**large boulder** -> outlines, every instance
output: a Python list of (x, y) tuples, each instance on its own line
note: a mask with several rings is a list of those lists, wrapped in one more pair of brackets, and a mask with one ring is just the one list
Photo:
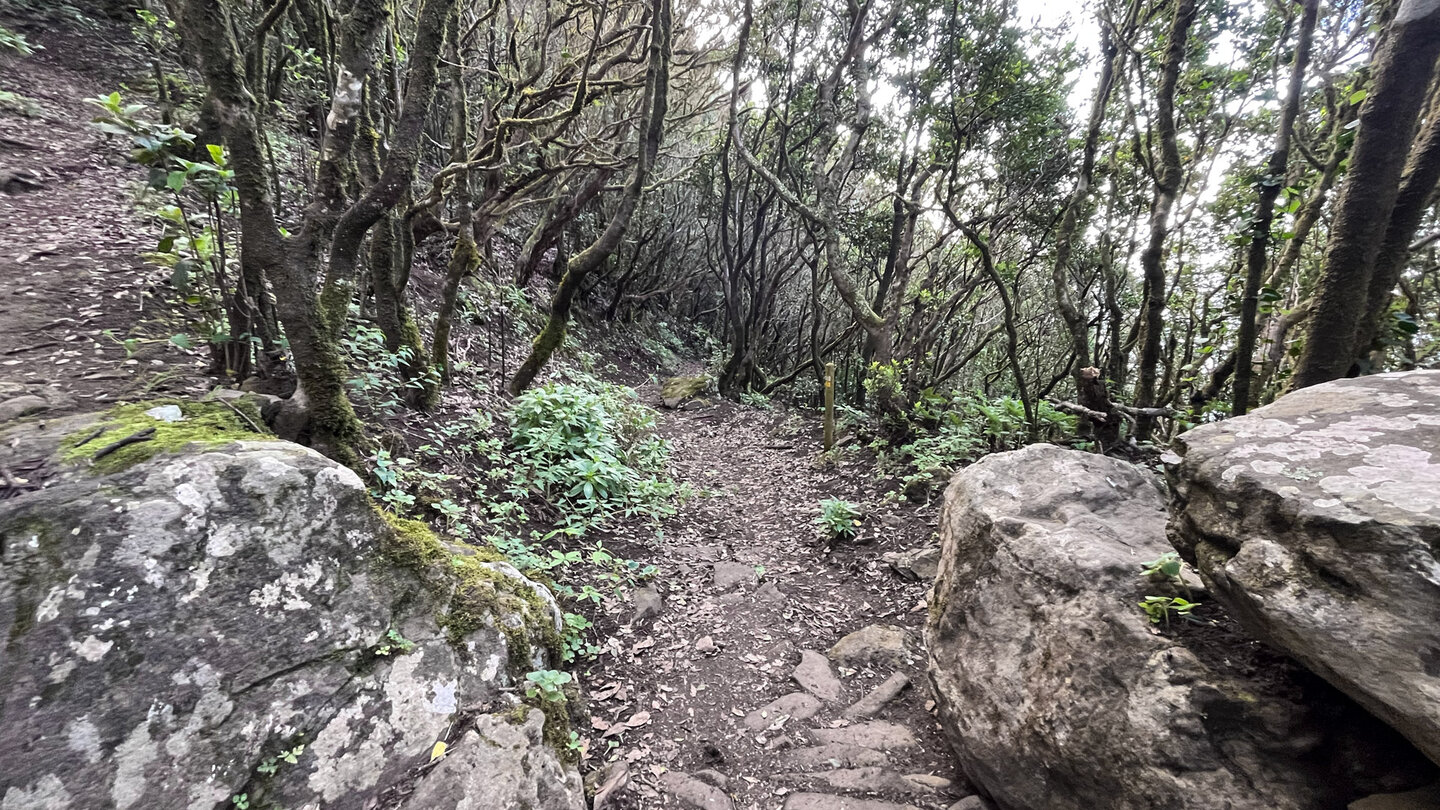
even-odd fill
[[(955, 476), (946, 493), (941, 523), (942, 557), (926, 631), (930, 675), (943, 725), (969, 780), (1004, 810), (1146, 810), (1159, 807), (1216, 810), (1331, 808), (1383, 786), (1414, 786), (1409, 773), (1390, 778), (1383, 760), (1425, 763), (1407, 744), (1320, 681), (1255, 643), (1217, 626), (1176, 622), (1153, 626), (1137, 603), (1165, 586), (1140, 577), (1142, 564), (1165, 554), (1166, 496), (1156, 476), (1122, 461), (1047, 445), (1034, 445), (1019, 451), (989, 456)], [(1209, 602), (1196, 581), (1189, 594), (1194, 601)]]
[[(513, 716), (513, 687), (526, 671), (547, 665), (560, 620), (550, 593), (489, 553), (443, 543), (421, 525), (386, 519), (375, 510), (356, 474), (305, 448), (252, 434), (226, 405), (187, 403), (175, 408), (124, 407), (99, 420), (93, 416), (24, 424), (0, 434), (0, 468), (27, 470), (27, 485), (0, 492), (0, 745), (0, 808), (42, 808), (355, 808), (373, 806), (388, 794), (407, 794), (438, 741), (452, 742), (465, 757), (476, 712)], [(543, 770), (565, 788), (544, 792), (550, 803), (533, 804), (533, 789), (518, 781), (515, 801), (549, 809), (584, 807), (577, 774), (557, 765)], [(506, 761), (498, 755), (431, 771), (423, 780)], [(507, 746), (527, 739), (538, 758), (557, 756), (527, 733), (509, 735)], [(144, 438), (95, 458), (98, 451), (137, 436)]]
[(1294, 392), (1250, 414), (1183, 433), (1168, 472), (1176, 493), (1172, 540), (1246, 630), (1280, 648), (1395, 727), (1436, 762), (1440, 762), (1440, 632), (1433, 623), (1440, 618), (1440, 371), (1415, 371), (1337, 381)]

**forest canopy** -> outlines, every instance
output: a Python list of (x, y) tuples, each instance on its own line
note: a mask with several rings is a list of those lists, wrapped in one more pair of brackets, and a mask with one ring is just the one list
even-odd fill
[(142, 6), (111, 0), (107, 10), (136, 24), (152, 60), (157, 109), (142, 111), (117, 94), (97, 99), (102, 127), (129, 142), (155, 188), (173, 190), (182, 210), (161, 227), (175, 290), (204, 313), (217, 368), (238, 380), (294, 377), (309, 411), (309, 441), (351, 464), (362, 433), (347, 388), (358, 330), (374, 335), (396, 369), (397, 396), (408, 409), (433, 408), (453, 376), (455, 324), (519, 306), (539, 312), (524, 361), (503, 370), (512, 396), (542, 377), (573, 323), (668, 324), (705, 360), (723, 396), (818, 402), (825, 365), (835, 363), (840, 405), (870, 414), (886, 437), (911, 438), (958, 398), (1010, 402), (1033, 433), (1065, 414), (1100, 448), (1165, 438), (1191, 424), (1247, 411), (1293, 387), (1437, 362), (1440, 4), (1423, 0), (1099, 0), (1038, 21), (1007, 0), (743, 0), (166, 0)]

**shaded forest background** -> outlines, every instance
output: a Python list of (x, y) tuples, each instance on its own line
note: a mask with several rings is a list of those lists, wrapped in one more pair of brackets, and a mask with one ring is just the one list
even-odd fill
[[(975, 455), (1007, 430), (1033, 437), (1064, 434), (1102, 450), (1162, 440), (1192, 424), (1246, 411), (1290, 389), (1344, 376), (1435, 365), (1437, 351), (1440, 8), (1434, 2), (1102, 0), (1083, 10), (1099, 38), (1022, 17), (1008, 0), (800, 0), (766, 4), (617, 0), (156, 0), (142, 5), (114, 0), (78, 8), (132, 25), (151, 75), (93, 100), (98, 124), (148, 169), (156, 247), (148, 255), (177, 309), (175, 345), (209, 351), (212, 374), (286, 396), (304, 415), (300, 437), (352, 466), (365, 454), (360, 412), (432, 409), (461, 380), (519, 393), (544, 376), (555, 352), (583, 358), (593, 339), (634, 340), (661, 354), (697, 357), (725, 398), (818, 404), (825, 363), (836, 364), (838, 402), (927, 467)], [(6, 29), (0, 44), (23, 59), (24, 34)], [(11, 17), (35, 13), (23, 0), (8, 0)]]

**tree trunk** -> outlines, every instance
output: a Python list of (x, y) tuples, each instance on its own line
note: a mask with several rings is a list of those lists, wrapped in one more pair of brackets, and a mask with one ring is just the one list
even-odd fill
[(1318, 12), (1319, 0), (1304, 0), (1291, 75), (1274, 148), (1267, 163), (1266, 176), (1260, 180), (1256, 208), (1247, 251), (1246, 273), (1235, 354), (1232, 413), (1237, 416), (1246, 413), (1249, 404), (1257, 326), (1259, 291), (1267, 263), (1276, 198), (1284, 184), (1295, 123), (1302, 102), (1304, 77), (1310, 57), (1311, 45)]
[(634, 213), (660, 148), (668, 106), (672, 24), (671, 0), (654, 0), (643, 112), (639, 131), (636, 163), (619, 204), (605, 230), (597, 240), (567, 262), (565, 273), (557, 288), (546, 324), (534, 341), (531, 351), (508, 385), (511, 396), (517, 396), (527, 388), (563, 341), (575, 295), (588, 275), (614, 253)]
[[(1166, 279), (1164, 268), (1164, 244), (1169, 232), (1169, 220), (1183, 177), (1174, 110), (1176, 87), (1185, 55), (1189, 31), (1197, 12), (1197, 0), (1177, 0), (1167, 40), (1167, 47), (1161, 67), (1161, 75), (1156, 94), (1157, 118), (1156, 127), (1161, 147), (1156, 167), (1155, 190), (1149, 221), (1149, 242), (1141, 257), (1146, 289), (1144, 316), (1144, 339), (1141, 348), (1135, 399), (1137, 407), (1150, 408), (1155, 406), (1157, 374), (1163, 340)], [(1137, 418), (1135, 433), (1137, 441), (1147, 441), (1154, 424), (1154, 417), (1146, 415)]]
[(1370, 371), (1382, 370), (1365, 361), (1364, 353), (1374, 350), (1383, 350), (1384, 342), (1381, 334), (1394, 292), (1410, 254), (1410, 246), (1421, 222), (1433, 201), (1437, 185), (1440, 181), (1440, 81), (1432, 89), (1427, 120), (1412, 152), (1400, 186), (1382, 246), (1376, 260), (1366, 300), (1366, 307), (1359, 328), (1356, 345), (1362, 364), (1370, 366)]
[(1440, 47), (1440, 4), (1432, 0), (1404, 0), (1381, 49), (1372, 60), (1372, 84), (1360, 111), (1360, 123), (1349, 162), (1348, 172), (1334, 215), (1305, 345), (1291, 381), (1293, 389), (1305, 387), (1346, 376), (1359, 352), (1358, 332), (1366, 306), (1357, 306), (1356, 296), (1366, 297), (1396, 202), (1402, 175)]

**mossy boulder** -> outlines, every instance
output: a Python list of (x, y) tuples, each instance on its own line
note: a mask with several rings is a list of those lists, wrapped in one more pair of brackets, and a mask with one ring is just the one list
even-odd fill
[[(510, 706), (527, 670), (554, 666), (560, 616), (549, 593), (487, 550), (446, 541), (416, 522), (389, 520), (375, 509), (359, 476), (309, 449), (264, 437), (226, 406), (174, 402), (125, 406), (104, 414), (26, 423), (0, 433), (0, 467), (29, 470), (30, 488), (0, 502), (0, 757), (0, 806), (57, 808), (182, 808), (230, 806), (232, 795), (245, 794), (251, 807), (364, 807), (395, 785), (412, 780), (438, 740), (455, 742), (468, 731), (467, 708)], [(94, 458), (94, 450), (153, 426), (155, 437)], [(145, 411), (173, 405), (184, 418), (167, 422)], [(535, 808), (577, 808), (563, 802)]]
[(697, 396), (705, 391), (709, 385), (710, 379), (706, 374), (695, 376), (679, 376), (670, 378), (664, 382), (661, 388), (662, 403), (668, 408), (677, 408), (686, 401)]

